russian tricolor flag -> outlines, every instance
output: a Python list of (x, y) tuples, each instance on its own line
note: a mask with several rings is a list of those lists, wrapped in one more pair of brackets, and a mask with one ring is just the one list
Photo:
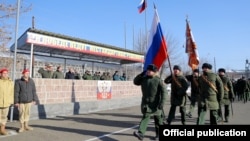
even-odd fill
[(138, 9), (139, 13), (141, 13), (146, 9), (147, 5), (146, 0), (141, 0), (140, 5), (139, 3)]
[(156, 9), (155, 7), (155, 12), (152, 24), (149, 38), (148, 43), (148, 50), (146, 54), (144, 65), (144, 69), (142, 70), (146, 70), (147, 66), (150, 64), (155, 64), (158, 68), (159, 69), (167, 58), (168, 56), (167, 49), (167, 45), (164, 37), (162, 31), (158, 14)]

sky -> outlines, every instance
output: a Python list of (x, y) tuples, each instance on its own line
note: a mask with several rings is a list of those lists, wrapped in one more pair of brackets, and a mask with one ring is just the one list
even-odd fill
[[(28, 28), (32, 27), (32, 16), (35, 16), (35, 28), (37, 29), (79, 38), (128, 49), (133, 50), (133, 44), (141, 32), (150, 31), (152, 21), (154, 12), (153, 7), (155, 3), (158, 13), (162, 29), (164, 35), (169, 35), (178, 42), (177, 48), (181, 53), (180, 57), (188, 59), (183, 46), (185, 43), (186, 17), (188, 16), (191, 28), (197, 47), (198, 53), (200, 58), (204, 58), (216, 68), (223, 68), (237, 70), (245, 70), (246, 59), (250, 59), (250, 8), (250, 0), (161, 0), (147, 0), (147, 7), (145, 11), (140, 14), (137, 8), (141, 0), (98, 0), (100, 1), (91, 0), (22, 0), (22, 5), (26, 6), (32, 4), (32, 10), (26, 13), (22, 13), (19, 17), (18, 36), (21, 36)], [(14, 4), (18, 0), (11, 0)]]

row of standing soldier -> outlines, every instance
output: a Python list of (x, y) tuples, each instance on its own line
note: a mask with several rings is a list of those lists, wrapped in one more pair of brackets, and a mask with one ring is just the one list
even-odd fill
[[(224, 105), (225, 110), (224, 111), (225, 122), (229, 121), (230, 110), (229, 105), (231, 105), (234, 99), (234, 92), (232, 83), (229, 78), (225, 74), (225, 69), (222, 68), (218, 70), (219, 75), (211, 71), (212, 65), (208, 63), (204, 63), (202, 66), (202, 75), (199, 74), (199, 70), (194, 70), (193, 75), (189, 76), (184, 76), (181, 72), (181, 67), (177, 65), (173, 66), (174, 73), (164, 79), (164, 83), (171, 84), (171, 91), (170, 102), (171, 104), (167, 119), (166, 120), (168, 125), (170, 125), (175, 116), (176, 107), (179, 106), (180, 107), (181, 119), (182, 124), (185, 125), (186, 123), (186, 110), (187, 96), (186, 92), (189, 86), (189, 81), (191, 84), (191, 95), (189, 99), (191, 101), (189, 114), (188, 112), (187, 116), (191, 117), (194, 110), (195, 103), (198, 102), (198, 116), (196, 124), (199, 125), (204, 125), (206, 113), (209, 111), (210, 115), (210, 125), (217, 125), (218, 121), (223, 117), (222, 113), (222, 109), (221, 105)], [(163, 88), (163, 84), (160, 79), (156, 74), (158, 68), (154, 64), (150, 64), (147, 68), (147, 71), (143, 71), (142, 73), (137, 75), (134, 79), (134, 84), (140, 86), (141, 86), (142, 92), (141, 111), (143, 116), (140, 122), (138, 131), (135, 131), (134, 134), (138, 139), (143, 140), (150, 117), (154, 116), (156, 136), (155, 139), (159, 139), (159, 125), (163, 125), (163, 121), (165, 117), (163, 108), (166, 100), (167, 91)]]
[(50, 64), (45, 64), (45, 68), (39, 68), (38, 73), (40, 73), (42, 78), (62, 79), (75, 79), (92, 80), (112, 80), (116, 81), (121, 80), (119, 81), (124, 81), (128, 78), (126, 78), (126, 74), (124, 73), (121, 75), (118, 74), (118, 70), (117, 72), (116, 70), (112, 77), (109, 72), (103, 72), (102, 76), (100, 73), (101, 72), (95, 72), (93, 75), (89, 72), (91, 71), (86, 70), (84, 74), (81, 76), (77, 71), (72, 68), (69, 68), (68, 72), (65, 73), (65, 77), (64, 74), (62, 71), (62, 67), (60, 66), (57, 67), (56, 71), (53, 71), (52, 67), (54, 67)]

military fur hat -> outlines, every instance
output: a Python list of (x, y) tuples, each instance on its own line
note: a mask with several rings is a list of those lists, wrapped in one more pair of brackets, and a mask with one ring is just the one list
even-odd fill
[(202, 70), (204, 68), (212, 69), (212, 65), (208, 63), (204, 63), (202, 66)]
[(173, 69), (175, 70), (176, 69), (180, 71), (181, 71), (181, 67), (177, 65), (174, 65)]
[(220, 68), (219, 70), (218, 68), (218, 72), (222, 72), (226, 73), (226, 70), (224, 68)]
[(157, 72), (158, 70), (157, 66), (153, 65), (155, 64), (151, 64), (147, 66), (147, 70), (150, 70), (154, 72)]
[(194, 69), (193, 72), (198, 72), (199, 74), (199, 69)]

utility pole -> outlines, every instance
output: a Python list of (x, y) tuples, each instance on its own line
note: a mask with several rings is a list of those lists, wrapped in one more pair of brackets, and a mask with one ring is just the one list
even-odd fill
[(244, 78), (248, 79), (249, 77), (249, 70), (250, 64), (248, 60), (249, 59), (246, 59), (245, 68), (245, 73), (246, 77)]

